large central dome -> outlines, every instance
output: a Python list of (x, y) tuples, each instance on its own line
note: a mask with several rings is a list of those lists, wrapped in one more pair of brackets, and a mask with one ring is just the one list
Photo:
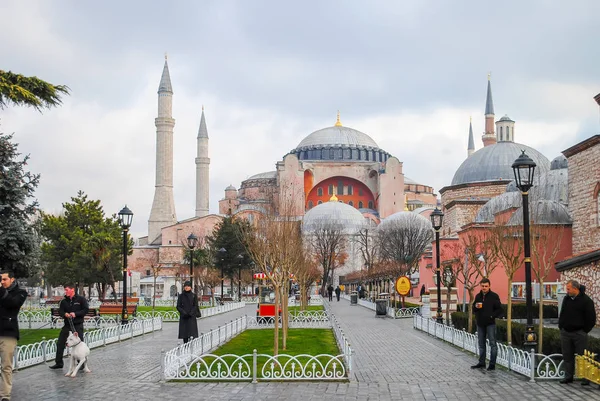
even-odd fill
[(341, 146), (345, 145), (349, 147), (357, 147), (361, 146), (375, 148), (379, 148), (376, 142), (366, 134), (354, 129), (340, 125), (325, 128), (314, 132), (307, 136), (298, 144), (297, 148), (303, 148), (311, 146)]

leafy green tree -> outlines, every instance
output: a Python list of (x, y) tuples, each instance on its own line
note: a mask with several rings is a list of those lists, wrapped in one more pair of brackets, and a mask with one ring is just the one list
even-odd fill
[[(99, 293), (104, 297), (106, 290), (106, 284), (114, 286), (115, 281), (120, 281), (122, 274), (121, 266), (122, 250), (122, 232), (116, 216), (106, 217), (99, 200), (91, 200), (80, 190), (76, 197), (72, 197), (71, 202), (63, 203), (63, 213), (58, 216), (43, 213), (42, 228), (42, 234), (45, 241), (42, 246), (42, 257), (45, 263), (45, 278), (51, 285), (61, 285), (68, 281), (86, 285), (97, 284)], [(129, 245), (129, 253), (132, 245), (131, 239)]]
[(3, 109), (12, 103), (19, 106), (30, 106), (40, 111), (44, 108), (49, 108), (57, 106), (62, 103), (61, 96), (69, 94), (69, 87), (62, 85), (54, 85), (35, 77), (28, 77), (8, 71), (0, 70), (0, 109)]
[(0, 134), (0, 266), (14, 271), (18, 277), (29, 277), (37, 265), (37, 258), (35, 252), (38, 246), (39, 242), (35, 228), (36, 215), (38, 204), (33, 197), (35, 189), (39, 182), (39, 174), (33, 174), (25, 169), (29, 156), (20, 157), (17, 144), (12, 143), (12, 135)]

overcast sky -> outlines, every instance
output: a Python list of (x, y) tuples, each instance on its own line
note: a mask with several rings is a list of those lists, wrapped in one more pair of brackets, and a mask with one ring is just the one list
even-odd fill
[(44, 211), (56, 212), (80, 190), (101, 201), (107, 214), (117, 213), (126, 203), (134, 213), (133, 235), (145, 236), (154, 191), (157, 91), (166, 51), (173, 85), (174, 149), (174, 192), (178, 220), (194, 216), (196, 138), (203, 104), (210, 138), (210, 211), (216, 213), (226, 185), (239, 183), (251, 175), (275, 169), (275, 163), (313, 131), (333, 125), (339, 108), (343, 124), (368, 134), (386, 151), (403, 161), (405, 176), (438, 189), (450, 184), (453, 174), (466, 157), (469, 116), (473, 116), (476, 149), (482, 146), (487, 73), (491, 71), (496, 120), (507, 113), (516, 122), (515, 139), (539, 150), (551, 160), (567, 147), (600, 132), (599, 110), (592, 97), (600, 91), (600, 59), (597, 24), (599, 0), (557, 0), (488, 2), (476, 1), (245, 1), (180, 1), (176, 2), (102, 1), (0, 1), (0, 20), (5, 40), (0, 40), (1, 69), (39, 77), (52, 83), (69, 85), (72, 92), (61, 107), (39, 113), (32, 109), (11, 107), (0, 111), (0, 132), (13, 133), (22, 153), (32, 155), (28, 167), (42, 176), (36, 195)]

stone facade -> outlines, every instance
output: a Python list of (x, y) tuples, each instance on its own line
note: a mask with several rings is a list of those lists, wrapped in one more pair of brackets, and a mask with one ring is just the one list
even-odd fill
[(593, 299), (595, 308), (597, 320), (596, 321), (596, 325), (600, 325), (600, 261), (596, 261), (594, 262), (563, 271), (561, 277), (564, 282), (573, 279), (578, 281), (587, 287), (585, 293)]

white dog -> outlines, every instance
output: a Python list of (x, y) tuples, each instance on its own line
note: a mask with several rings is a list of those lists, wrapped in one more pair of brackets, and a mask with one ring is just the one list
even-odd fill
[(70, 349), (70, 366), (68, 372), (64, 375), (67, 376), (76, 377), (77, 373), (83, 364), (83, 369), (85, 373), (90, 373), (91, 371), (88, 367), (88, 359), (90, 352), (89, 348), (79, 337), (77, 332), (71, 332), (70, 330), (67, 340), (66, 344)]

